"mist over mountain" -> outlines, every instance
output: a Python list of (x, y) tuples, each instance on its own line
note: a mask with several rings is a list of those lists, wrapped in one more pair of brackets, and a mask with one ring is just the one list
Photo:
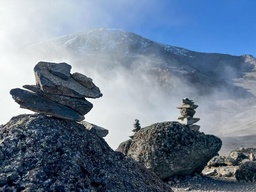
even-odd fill
[(236, 56), (216, 53), (202, 53), (178, 47), (158, 43), (142, 37), (136, 34), (120, 30), (104, 29), (96, 29), (89, 31), (83, 31), (36, 44), (27, 49), (27, 54), (34, 58), (45, 61), (67, 62), (73, 65), (85, 74), (94, 79), (102, 91), (103, 98), (93, 102), (95, 107), (86, 119), (109, 129), (110, 133), (107, 139), (110, 145), (114, 148), (122, 141), (128, 138), (135, 118), (139, 119), (143, 126), (153, 123), (168, 120), (176, 120), (179, 114), (176, 108), (183, 97), (188, 97), (200, 104), (196, 116), (201, 117), (201, 131), (208, 132), (227, 137), (256, 135), (254, 116), (253, 115), (256, 111), (255, 103), (256, 85), (256, 74), (255, 70), (256, 60), (253, 56), (249, 55)]

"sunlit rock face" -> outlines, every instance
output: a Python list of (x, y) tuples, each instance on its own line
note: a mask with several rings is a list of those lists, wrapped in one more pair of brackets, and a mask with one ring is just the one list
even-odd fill
[(0, 190), (3, 191), (111, 191), (115, 192), (126, 191), (160, 191), (166, 192), (173, 191), (154, 174), (133, 160), (125, 157), (123, 154), (113, 151), (104, 140), (95, 133), (86, 129), (83, 124), (73, 121), (50, 117), (40, 114), (38, 115), (21, 115), (14, 117), (6, 124), (1, 126), (0, 133), (0, 168), (1, 172), (0, 177)]
[(207, 135), (197, 131), (192, 130), (188, 127), (177, 122), (164, 122), (162, 123), (157, 123), (141, 129), (135, 133), (132, 139), (120, 144), (117, 150), (123, 153), (139, 162), (149, 169), (155, 172), (160, 178), (165, 179), (172, 176), (179, 175), (189, 175), (195, 173), (201, 173), (201, 172), (209, 160), (214, 156), (218, 154), (222, 144), (221, 140), (217, 137), (212, 135)]

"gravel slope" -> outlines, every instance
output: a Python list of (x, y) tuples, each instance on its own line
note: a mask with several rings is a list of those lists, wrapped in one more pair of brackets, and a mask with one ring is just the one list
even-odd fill
[(172, 183), (170, 184), (174, 192), (182, 192), (186, 191), (197, 192), (232, 192), (246, 192), (244, 191), (252, 192), (256, 191), (256, 183), (252, 183), (240, 182), (236, 181), (234, 178), (228, 179), (224, 178), (204, 177), (192, 177), (191, 179), (183, 181), (179, 181), (173, 184)]

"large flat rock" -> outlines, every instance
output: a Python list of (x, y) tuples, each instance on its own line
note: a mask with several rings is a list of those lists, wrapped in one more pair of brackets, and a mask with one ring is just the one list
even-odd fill
[(19, 88), (15, 88), (10, 91), (10, 93), (15, 101), (19, 104), (21, 108), (32, 110), (32, 111), (44, 114), (53, 116), (59, 118), (70, 120), (79, 121), (81, 121), (85, 118), (76, 111), (62, 105), (58, 103), (52, 101), (46, 98), (40, 96), (34, 93)]
[(58, 103), (68, 107), (78, 112), (79, 114), (84, 115), (88, 113), (93, 107), (93, 104), (88, 101), (84, 98), (74, 98), (66, 96), (61, 95), (47, 94), (42, 91), (38, 86), (32, 85), (24, 85), (23, 87), (34, 92), (40, 96), (41, 96), (50, 100)]

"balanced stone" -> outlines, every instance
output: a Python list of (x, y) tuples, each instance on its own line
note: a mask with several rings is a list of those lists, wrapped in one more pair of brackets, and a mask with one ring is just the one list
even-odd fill
[(81, 121), (85, 118), (83, 116), (74, 110), (58, 103), (52, 101), (46, 98), (40, 96), (32, 92), (17, 88), (10, 90), (10, 93), (15, 101), (19, 104), (20, 104), (20, 107), (25, 109), (29, 109), (35, 112), (41, 113), (47, 115), (49, 115), (60, 118), (65, 119), (77, 121)]
[(40, 96), (41, 96), (50, 100), (58, 103), (68, 107), (78, 112), (79, 114), (84, 115), (88, 113), (93, 107), (93, 104), (83, 98), (74, 98), (61, 95), (46, 94), (46, 93), (41, 90), (38, 86), (34, 85), (24, 85), (23, 87), (29, 90), (34, 92)]
[(197, 112), (193, 109), (187, 108), (184, 109), (183, 107), (180, 111), (181, 115), (184, 116), (192, 116)]
[(186, 108), (191, 109), (195, 109), (199, 106), (194, 104), (191, 105), (187, 104), (183, 104), (179, 107), (176, 108), (181, 109)]
[(69, 65), (65, 63), (58, 63), (60, 64), (44, 62), (39, 62), (34, 68), (36, 83), (40, 88), (40, 89), (46, 93), (61, 95), (72, 97), (81, 98), (85, 97), (92, 98), (98, 98), (102, 96), (102, 94), (99, 89), (99, 88), (94, 85), (91, 80), (90, 86), (88, 87), (84, 86), (87, 84), (81, 84), (81, 82), (82, 81), (78, 82), (73, 78), (72, 78), (70, 73), (71, 65), (69, 68)]
[(104, 128), (88, 122), (84, 121), (80, 122), (85, 128), (94, 134), (96, 134), (98, 136), (102, 138), (106, 136), (107, 136), (109, 131), (108, 130)]
[(189, 98), (184, 98), (183, 100), (182, 98), (182, 103), (189, 104), (189, 105), (193, 105), (194, 104), (193, 100), (187, 99)]

